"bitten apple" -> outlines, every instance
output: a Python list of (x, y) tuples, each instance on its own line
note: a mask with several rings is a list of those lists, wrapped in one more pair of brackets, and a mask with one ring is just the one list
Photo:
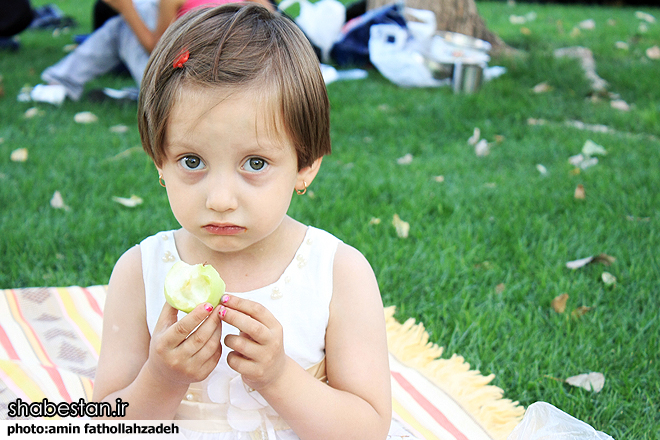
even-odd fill
[(164, 288), (164, 292), (167, 302), (173, 307), (186, 313), (192, 311), (198, 304), (207, 302), (216, 307), (219, 303), (225, 291), (225, 284), (213, 266), (200, 264), (190, 265), (182, 261), (177, 261), (168, 272), (165, 278)]

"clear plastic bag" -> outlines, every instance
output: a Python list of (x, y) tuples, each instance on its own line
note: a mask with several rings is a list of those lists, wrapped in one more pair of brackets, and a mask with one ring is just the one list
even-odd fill
[(615, 440), (611, 436), (595, 429), (586, 423), (579, 420), (562, 411), (550, 404), (545, 402), (535, 402), (527, 408), (522, 422), (514, 428), (513, 432), (508, 436), (508, 440)]

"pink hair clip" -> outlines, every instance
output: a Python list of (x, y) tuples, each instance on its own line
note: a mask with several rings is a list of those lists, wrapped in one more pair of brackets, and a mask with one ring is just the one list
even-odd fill
[(173, 67), (174, 69), (178, 68), (182, 68), (184, 64), (188, 61), (190, 54), (188, 50), (185, 50), (181, 52), (181, 53), (173, 63)]

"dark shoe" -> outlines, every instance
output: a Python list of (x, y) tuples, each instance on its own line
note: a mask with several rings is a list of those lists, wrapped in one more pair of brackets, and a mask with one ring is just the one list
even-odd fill
[(48, 4), (34, 9), (34, 17), (29, 28), (36, 29), (62, 28), (67, 27), (75, 27), (77, 23), (72, 17), (66, 16), (64, 14), (55, 4)]
[(106, 102), (111, 101), (121, 103), (136, 103), (139, 95), (139, 89), (135, 88), (125, 88), (121, 90), (106, 88), (100, 88), (98, 89), (94, 89), (87, 93), (87, 99), (91, 102)]

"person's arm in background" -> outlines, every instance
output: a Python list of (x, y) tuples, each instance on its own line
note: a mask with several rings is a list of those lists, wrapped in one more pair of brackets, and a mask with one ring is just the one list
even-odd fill
[[(168, 27), (176, 18), (179, 10), (185, 2), (185, 0), (160, 0), (158, 16), (156, 27), (153, 31), (148, 28), (137, 12), (132, 0), (102, 0), (107, 4), (119, 12), (127, 23), (132, 29), (138, 39), (147, 52), (151, 52), (160, 38)], [(268, 0), (250, 0), (267, 8), (272, 11), (276, 11), (274, 5)]]
[(132, 0), (103, 0), (110, 6), (119, 12), (127, 23), (131, 28), (140, 42), (147, 52), (151, 52), (160, 38), (167, 28), (176, 18), (178, 11), (183, 4), (185, 0), (160, 0), (158, 16), (156, 27), (154, 30), (149, 29), (136, 10)]

